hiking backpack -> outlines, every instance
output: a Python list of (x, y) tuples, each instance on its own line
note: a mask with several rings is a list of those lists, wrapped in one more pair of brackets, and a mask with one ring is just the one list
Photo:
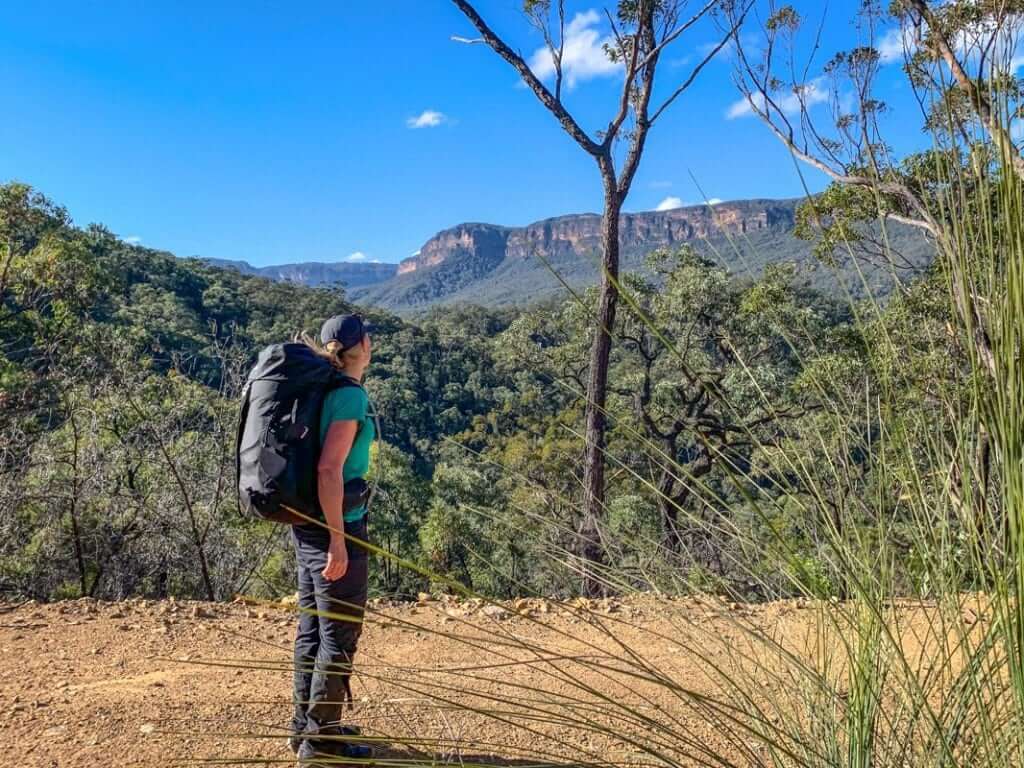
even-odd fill
[(333, 389), (361, 384), (338, 370), (330, 362), (302, 343), (273, 344), (263, 350), (249, 375), (243, 391), (237, 436), (236, 471), (240, 511), (244, 516), (291, 524), (309, 522), (293, 512), (316, 519), (322, 518), (318, 497), (317, 467), (320, 449), (320, 416), (324, 398)]

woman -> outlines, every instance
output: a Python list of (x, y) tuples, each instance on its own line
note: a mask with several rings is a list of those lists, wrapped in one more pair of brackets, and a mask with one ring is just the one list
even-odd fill
[[(336, 388), (325, 397), (320, 421), (321, 451), (318, 467), (318, 493), (325, 524), (295, 525), (292, 529), (297, 558), (300, 619), (294, 650), (294, 714), (290, 744), (303, 766), (318, 756), (369, 758), (370, 748), (349, 741), (359, 730), (340, 724), (344, 700), (350, 700), (349, 677), (361, 630), (367, 594), (367, 550), (342, 535), (343, 530), (357, 539), (367, 540), (366, 503), (343, 512), (344, 484), (367, 475), (371, 448), (376, 432), (368, 397), (361, 385)], [(307, 343), (356, 383), (361, 382), (371, 357), (370, 329), (358, 314), (332, 317), (322, 327), (319, 344), (307, 339)]]

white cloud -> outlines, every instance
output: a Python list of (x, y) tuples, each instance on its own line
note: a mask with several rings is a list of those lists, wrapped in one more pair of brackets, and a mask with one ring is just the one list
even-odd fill
[[(612, 76), (622, 71), (622, 67), (609, 59), (604, 46), (614, 43), (614, 38), (609, 35), (602, 36), (597, 27), (601, 19), (600, 13), (593, 9), (576, 14), (566, 27), (562, 60), (562, 70), (566, 85), (573, 89), (578, 83), (598, 77)], [(529, 59), (528, 66), (541, 81), (555, 76), (554, 58), (549, 48), (545, 46), (536, 50)]]
[[(786, 114), (790, 115), (799, 113), (802, 107), (808, 109), (817, 104), (829, 101), (829, 92), (823, 77), (819, 77), (802, 86), (798, 86), (794, 91), (778, 95), (773, 97), (773, 103)], [(753, 115), (753, 109), (748, 99), (744, 97), (730, 105), (726, 112), (726, 118), (730, 120)]]
[(656, 211), (666, 211), (684, 207), (685, 205), (681, 198), (674, 196), (668, 196), (661, 201), (655, 208)]
[[(654, 210), (661, 212), (681, 208), (690, 207), (696, 204), (687, 202), (676, 196), (668, 196), (661, 201)], [(703, 204), (714, 206), (725, 202), (719, 198), (713, 197), (705, 200)]]
[(654, 180), (647, 185), (652, 189), (666, 189), (672, 187), (673, 183), (667, 180)]
[(361, 262), (366, 261), (368, 257), (364, 252), (356, 251), (349, 255), (344, 261), (352, 263), (357, 262)]
[(917, 49), (920, 41), (916, 31), (909, 27), (894, 27), (887, 30), (877, 41), (875, 47), (879, 54), (879, 60), (881, 64), (888, 64), (902, 62), (906, 54), (913, 54)]
[(746, 116), (752, 115), (753, 111), (748, 99), (745, 97), (732, 103), (726, 111), (726, 118), (730, 120)]
[(445, 123), (450, 122), (448, 116), (441, 112), (428, 109), (416, 116), (410, 117), (406, 120), (407, 127), (414, 129), (437, 127)]
[(139, 245), (142, 241), (142, 237), (137, 235), (129, 235), (131, 236), (124, 237), (123, 240), (126, 243), (130, 245)]

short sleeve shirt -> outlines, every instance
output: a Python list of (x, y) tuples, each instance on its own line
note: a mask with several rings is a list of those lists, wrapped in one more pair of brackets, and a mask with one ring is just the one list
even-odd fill
[[(331, 424), (336, 421), (354, 420), (358, 422), (358, 429), (351, 448), (343, 466), (342, 477), (344, 483), (352, 479), (365, 477), (369, 469), (371, 449), (375, 434), (375, 425), (370, 410), (369, 399), (363, 387), (345, 386), (332, 391), (325, 397), (321, 413), (320, 428), (322, 447)], [(360, 508), (346, 513), (346, 519), (357, 519), (366, 509)]]

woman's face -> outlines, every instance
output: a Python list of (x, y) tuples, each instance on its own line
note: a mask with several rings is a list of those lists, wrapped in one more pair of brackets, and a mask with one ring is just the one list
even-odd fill
[(363, 337), (361, 344), (362, 344), (363, 350), (368, 363), (371, 358), (371, 343), (370, 336), (367, 332)]

